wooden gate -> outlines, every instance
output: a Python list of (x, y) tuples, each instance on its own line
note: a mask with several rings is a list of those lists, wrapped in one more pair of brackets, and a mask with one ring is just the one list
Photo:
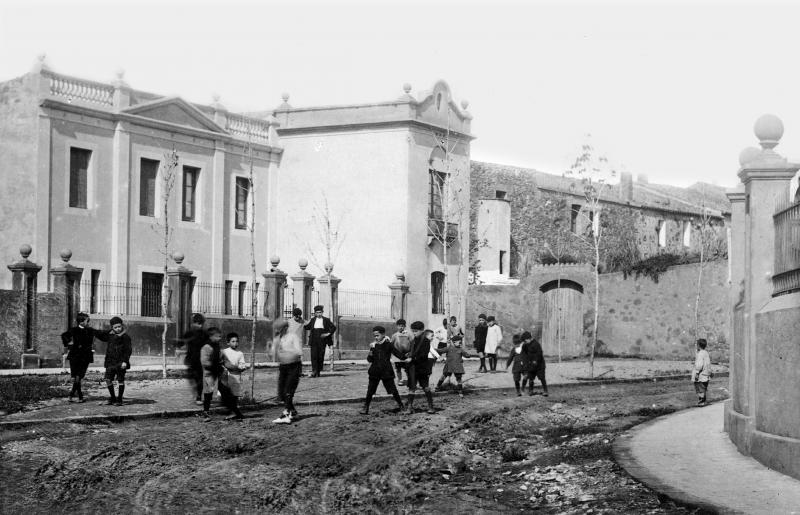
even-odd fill
[(580, 284), (573, 281), (562, 279), (544, 284), (540, 289), (542, 293), (542, 345), (544, 353), (549, 356), (572, 357), (581, 355), (585, 353), (585, 347), (583, 335), (583, 288)]

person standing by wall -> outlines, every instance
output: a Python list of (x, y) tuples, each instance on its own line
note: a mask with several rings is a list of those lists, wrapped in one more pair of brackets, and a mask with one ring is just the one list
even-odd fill
[(697, 340), (696, 344), (697, 348), (697, 352), (691, 378), (698, 398), (697, 406), (706, 406), (708, 384), (711, 377), (711, 369), (710, 356), (706, 349), (707, 345), (707, 340), (702, 338)]
[(480, 366), (478, 372), (484, 373), (487, 372), (486, 366), (485, 349), (486, 339), (488, 328), (485, 314), (480, 314), (478, 317), (478, 323), (475, 327), (474, 332), (474, 341), (473, 343), (480, 360)]
[(495, 372), (497, 363), (497, 350), (502, 341), (502, 330), (496, 323), (494, 315), (487, 318), (487, 332), (485, 350), (486, 355), (488, 358), (491, 372)]
[(312, 372), (310, 377), (320, 377), (321, 372), (324, 365), (325, 350), (326, 346), (332, 347), (333, 343), (332, 336), (336, 329), (335, 326), (329, 318), (323, 316), (323, 306), (318, 305), (314, 307), (314, 316), (305, 326), (305, 330), (310, 331), (309, 343), (311, 350), (311, 358)]

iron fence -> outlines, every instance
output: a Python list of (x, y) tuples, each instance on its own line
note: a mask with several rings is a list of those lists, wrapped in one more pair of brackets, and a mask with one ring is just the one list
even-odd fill
[(387, 292), (363, 290), (354, 290), (340, 289), (338, 293), (338, 299), (339, 315), (344, 316), (354, 316), (374, 318), (390, 318), (391, 310), (391, 294)]
[(80, 282), (80, 311), (93, 314), (156, 317), (162, 317), (162, 284), (154, 282), (149, 282), (144, 284), (86, 280)]
[(800, 202), (793, 202), (788, 205), (780, 206), (773, 218), (775, 229), (775, 259), (773, 279), (774, 295), (779, 295), (800, 290)]
[(246, 317), (253, 317), (253, 299), (254, 291), (257, 303), (256, 308), (257, 312), (260, 306), (264, 305), (265, 291), (258, 282), (254, 289), (250, 282), (240, 281), (226, 281), (222, 283), (197, 282), (194, 287), (192, 298), (192, 311), (209, 315), (230, 315)]

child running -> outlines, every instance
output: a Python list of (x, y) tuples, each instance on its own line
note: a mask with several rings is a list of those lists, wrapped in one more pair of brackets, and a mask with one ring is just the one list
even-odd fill
[(428, 402), (428, 414), (436, 414), (433, 404), (433, 396), (429, 386), (430, 369), (428, 357), (430, 350), (430, 345), (433, 332), (429, 330), (425, 332), (424, 323), (420, 321), (416, 321), (411, 324), (411, 330), (414, 337), (411, 343), (411, 349), (409, 353), (410, 362), (408, 369), (409, 380), (408, 385), (409, 390), (407, 408), (409, 414), (413, 414), (414, 410), (413, 403), (417, 386), (418, 384), (422, 388)]
[(273, 361), (279, 362), (279, 373), (277, 389), (278, 400), (284, 403), (285, 408), (280, 417), (271, 422), (277, 424), (290, 424), (299, 416), (292, 401), (299, 382), (302, 366), (302, 346), (301, 342), (295, 333), (287, 333), (289, 323), (284, 320), (276, 320), (273, 325)]
[(390, 359), (390, 355), (397, 352), (393, 347), (391, 341), (385, 334), (385, 327), (376, 325), (373, 329), (373, 336), (374, 340), (370, 345), (370, 350), (366, 360), (371, 364), (368, 370), (369, 382), (364, 406), (360, 413), (364, 415), (368, 414), (371, 401), (377, 389), (379, 383), (382, 382), (387, 393), (392, 395), (397, 404), (398, 411), (403, 410), (403, 404), (394, 382), (394, 373)]
[[(105, 371), (105, 380), (110, 396), (107, 404), (111, 405), (122, 406), (125, 387), (124, 382), (126, 372), (130, 367), (130, 357), (132, 353), (132, 344), (131, 339), (126, 333), (123, 321), (120, 317), (116, 316), (110, 319), (110, 324), (112, 330), (108, 337), (108, 340), (104, 363)], [(118, 395), (115, 395), (114, 384), (115, 379), (118, 384)]]
[(238, 400), (241, 395), (242, 389), (242, 383), (241, 374), (247, 367), (243, 353), (238, 350), (239, 342), (239, 334), (232, 332), (227, 335), (228, 347), (221, 351), (222, 370), (223, 372), (220, 382), (220, 392), (223, 398), (223, 403), (233, 412), (224, 419), (226, 420), (241, 420), (244, 418), (238, 407)]
[(439, 353), (445, 356), (445, 363), (442, 374), (436, 386), (435, 391), (440, 391), (442, 387), (444, 380), (454, 375), (457, 382), (458, 395), (463, 398), (463, 390), (462, 377), (464, 373), (463, 358), (471, 356), (462, 347), (462, 338), (451, 340), (450, 344), (444, 349), (439, 348)]
[(200, 360), (203, 371), (203, 410), (204, 422), (211, 422), (210, 406), (213, 395), (218, 389), (218, 382), (221, 369), (220, 352), (219, 344), (222, 338), (222, 334), (220, 329), (216, 327), (212, 327), (208, 329), (208, 339), (200, 351)]
[(73, 397), (77, 395), (79, 404), (85, 401), (83, 396), (81, 382), (85, 375), (89, 365), (93, 360), (93, 341), (95, 337), (102, 341), (107, 342), (109, 337), (107, 333), (95, 330), (89, 326), (90, 317), (85, 313), (80, 312), (76, 318), (77, 325), (61, 335), (62, 342), (67, 351), (67, 358), (70, 364), (70, 372), (73, 382), (68, 401), (73, 403)]

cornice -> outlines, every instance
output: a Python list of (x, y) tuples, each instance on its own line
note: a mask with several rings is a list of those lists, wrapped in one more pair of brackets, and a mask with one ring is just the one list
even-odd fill
[[(346, 124), (339, 124), (315, 126), (311, 127), (287, 128), (278, 128), (277, 131), (280, 137), (288, 136), (312, 134), (331, 132), (351, 132), (375, 129), (400, 128), (406, 128), (411, 127), (442, 132), (447, 132), (448, 128), (416, 120), (407, 119), (400, 120), (369, 122)], [(471, 141), (477, 138), (474, 136), (450, 129), (450, 134), (459, 139)]]

